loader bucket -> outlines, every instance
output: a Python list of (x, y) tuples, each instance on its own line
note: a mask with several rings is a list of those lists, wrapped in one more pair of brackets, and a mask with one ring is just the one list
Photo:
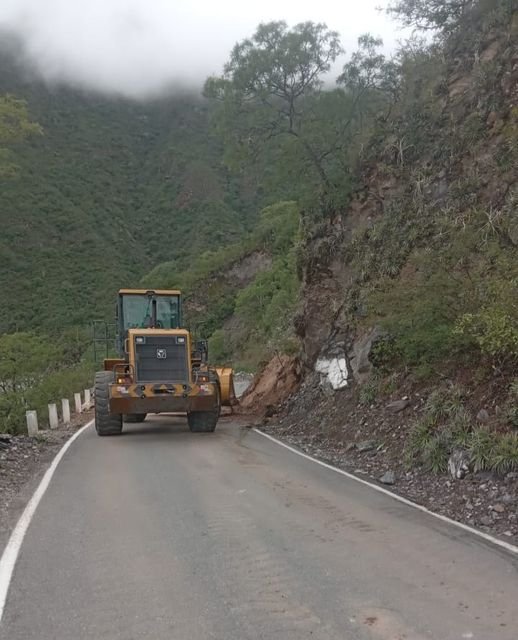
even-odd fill
[(228, 367), (215, 367), (220, 381), (221, 397), (221, 402), (222, 406), (232, 406), (236, 404), (237, 400), (235, 395), (233, 377), (233, 369)]

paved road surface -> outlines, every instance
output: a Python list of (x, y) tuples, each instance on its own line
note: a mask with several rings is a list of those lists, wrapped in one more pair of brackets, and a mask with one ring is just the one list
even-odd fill
[(28, 530), (13, 578), (0, 633), (1, 640), (260, 640), (372, 640), (454, 640), (468, 638), (483, 640), (516, 640), (518, 636), (518, 560), (463, 532), (285, 450), (257, 434), (226, 421), (215, 434), (190, 434), (181, 420), (161, 416), (143, 425), (128, 425), (122, 437), (99, 439), (90, 428), (75, 442), (63, 460)]

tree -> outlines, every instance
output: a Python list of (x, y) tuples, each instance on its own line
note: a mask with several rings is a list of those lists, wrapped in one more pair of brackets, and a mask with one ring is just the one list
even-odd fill
[(479, 4), (478, 0), (398, 0), (389, 6), (388, 12), (400, 20), (407, 26), (411, 26), (425, 30), (434, 30), (438, 29), (447, 32), (454, 31), (466, 14)]
[(350, 61), (344, 66), (342, 74), (337, 78), (337, 83), (345, 87), (354, 97), (356, 107), (369, 94), (370, 99), (375, 95), (389, 95), (393, 101), (397, 98), (400, 78), (399, 66), (393, 61), (386, 59), (385, 55), (381, 53), (380, 49), (383, 45), (383, 40), (367, 33), (358, 38), (358, 49), (351, 57)]
[(280, 21), (260, 25), (254, 35), (235, 46), (222, 76), (209, 78), (205, 85), (205, 96), (219, 100), (224, 106), (224, 124), (234, 144), (252, 155), (257, 155), (266, 144), (279, 138), (291, 138), (297, 142), (298, 153), (302, 152), (319, 175), (322, 185), (329, 187), (329, 179), (318, 152), (304, 135), (304, 123), (322, 89), (322, 75), (330, 70), (331, 65), (342, 51), (337, 33), (328, 29), (326, 25), (309, 22), (299, 24), (290, 30), (285, 22)]
[(12, 161), (12, 155), (7, 146), (19, 143), (28, 137), (34, 135), (38, 135), (42, 133), (41, 127), (37, 124), (30, 121), (29, 115), (25, 101), (17, 99), (11, 95), (0, 96), (0, 177), (5, 176), (9, 176), (16, 173), (17, 167)]
[(59, 355), (57, 349), (48, 340), (30, 333), (21, 332), (10, 334), (0, 335), (0, 393), (18, 392), (26, 390), (38, 382), (56, 365)]

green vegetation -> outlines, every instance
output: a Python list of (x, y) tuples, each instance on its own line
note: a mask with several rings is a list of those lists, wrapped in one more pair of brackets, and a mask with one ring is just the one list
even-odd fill
[(415, 27), (421, 30), (435, 30), (438, 37), (451, 36), (457, 32), (464, 32), (469, 31), (473, 24), (482, 18), (489, 22), (497, 16), (499, 20), (511, 18), (516, 7), (515, 0), (397, 0), (390, 5), (389, 12), (400, 20), (404, 25)]
[(213, 362), (232, 362), (242, 368), (254, 370), (258, 363), (269, 359), (277, 351), (285, 353), (295, 348), (293, 336), (292, 319), (300, 286), (296, 273), (295, 253), (299, 227), (299, 210), (295, 202), (280, 202), (261, 211), (255, 230), (237, 244), (202, 254), (189, 270), (180, 271), (175, 263), (162, 264), (142, 280), (143, 286), (164, 287), (178, 287), (185, 293), (186, 321), (199, 337), (210, 338), (210, 352)]
[[(516, 144), (517, 114), (511, 100), (504, 99), (505, 81), (514, 66), (508, 43), (517, 41), (516, 4), (505, 0), (495, 2), (402, 1), (393, 3), (392, 12), (413, 26), (440, 28), (439, 37), (431, 46), (414, 38), (390, 62), (376, 61), (375, 50), (368, 55), (366, 69), (375, 69), (376, 85), (383, 98), (363, 127), (368, 133), (359, 158), (364, 184), (352, 195), (352, 208), (338, 210), (348, 231), (340, 236), (328, 224), (312, 225), (304, 239), (302, 257), (306, 271), (340, 261), (348, 278), (340, 324), (349, 331), (376, 324), (386, 329), (386, 337), (376, 343), (371, 359), (384, 374), (403, 368), (421, 378), (433, 378), (441, 369), (447, 372), (466, 365), (509, 375), (518, 364), (518, 275), (516, 217), (518, 148)], [(455, 69), (450, 58), (450, 46), (457, 45)], [(362, 219), (348, 218), (348, 212), (362, 211)], [(479, 63), (474, 62), (473, 50), (484, 52)], [(462, 45), (457, 39), (456, 31), (463, 31)]]
[(32, 408), (38, 411), (40, 424), (44, 425), (48, 417), (48, 403), (57, 402), (66, 397), (72, 399), (74, 392), (91, 386), (92, 370), (91, 364), (83, 361), (78, 352), (83, 352), (84, 346), (81, 342), (81, 336), (63, 336), (60, 341), (61, 347), (57, 347), (55, 342), (48, 338), (25, 332), (0, 335), (0, 432), (16, 433), (25, 430), (25, 411)]
[[(245, 176), (230, 174), (222, 162), (222, 143), (211, 131), (208, 105), (200, 98), (188, 95), (141, 104), (114, 98), (101, 97), (66, 88), (48, 87), (35, 81), (24, 82), (24, 76), (6, 52), (0, 52), (0, 94), (14, 94), (0, 103), (0, 126), (4, 108), (17, 109), (22, 122), (38, 121), (44, 133), (22, 140), (15, 130), (9, 146), (18, 169), (15, 176), (1, 178), (0, 285), (3, 303), (0, 309), (0, 331), (31, 330), (51, 331), (54, 326), (86, 326), (93, 318), (111, 318), (117, 288), (137, 284), (143, 275), (162, 262), (175, 260), (182, 269), (192, 264), (200, 253), (236, 242), (253, 228), (258, 210), (264, 205)], [(0, 147), (5, 146), (0, 134)]]
[(443, 226), (441, 231), (448, 239), (435, 248), (414, 250), (407, 260), (404, 274), (397, 279), (384, 276), (370, 287), (369, 302), (373, 315), (391, 334), (390, 349), (383, 354), (378, 350), (379, 363), (391, 364), (398, 360), (410, 366), (439, 363), (463, 354), (489, 361), (498, 366), (514, 366), (518, 361), (518, 264), (515, 253), (516, 249), (507, 245), (505, 233), (483, 242), (485, 224), (472, 219), (463, 229), (457, 228), (455, 222)]
[(16, 175), (18, 168), (13, 159), (13, 154), (9, 147), (21, 142), (30, 137), (42, 133), (40, 126), (30, 121), (26, 103), (18, 99), (11, 95), (0, 96), (0, 179), (4, 179), (8, 177), (13, 177)]
[(215, 125), (225, 144), (226, 160), (230, 167), (252, 167), (264, 187), (297, 200), (317, 215), (336, 213), (336, 208), (347, 203), (355, 182), (355, 163), (369, 132), (369, 118), (381, 112), (394, 89), (395, 67), (379, 52), (383, 42), (366, 34), (358, 39), (358, 49), (337, 79), (337, 88), (323, 90), (323, 77), (342, 50), (336, 33), (322, 24), (302, 23), (289, 30), (285, 22), (261, 24), (254, 35), (235, 46), (222, 76), (209, 78), (205, 86), (205, 94), (213, 103)]
[(518, 470), (518, 433), (503, 433), (488, 426), (476, 426), (476, 422), (464, 405), (463, 390), (456, 387), (450, 388), (439, 388), (430, 394), (423, 417), (413, 426), (406, 444), (405, 459), (408, 466), (419, 465), (432, 472), (439, 473), (446, 471), (450, 455), (457, 450), (465, 451), (473, 471), (493, 471), (500, 474)]
[(368, 406), (373, 404), (378, 399), (379, 395), (379, 380), (373, 378), (361, 386), (359, 393), (359, 402), (361, 405)]

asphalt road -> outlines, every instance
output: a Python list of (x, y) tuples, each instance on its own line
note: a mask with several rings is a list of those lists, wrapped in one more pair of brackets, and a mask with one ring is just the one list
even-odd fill
[(91, 428), (79, 437), (62, 461), (36, 513), (23, 544), (13, 578), (0, 631), (1, 640), (210, 640), (278, 640), (449, 639), (514, 640), (518, 638), (518, 559), (469, 534), (300, 457), (250, 431), (226, 421), (214, 434), (191, 434), (182, 421), (163, 416), (141, 425), (128, 425), (121, 437), (99, 439)]

